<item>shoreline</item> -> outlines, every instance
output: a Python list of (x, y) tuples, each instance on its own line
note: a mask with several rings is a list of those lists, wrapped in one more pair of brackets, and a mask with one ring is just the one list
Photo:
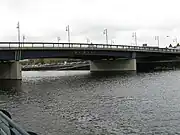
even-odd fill
[(82, 64), (84, 65), (80, 64), (80, 65), (69, 66), (71, 65), (63, 66), (62, 65), (60, 66), (61, 65), (47, 66), (33, 67), (22, 67), (22, 71), (43, 71), (52, 70), (56, 71), (67, 70), (90, 70), (90, 65), (88, 64)]

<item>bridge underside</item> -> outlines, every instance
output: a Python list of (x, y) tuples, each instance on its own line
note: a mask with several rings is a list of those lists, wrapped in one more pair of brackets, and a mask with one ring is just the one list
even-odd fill
[(161, 59), (173, 59), (177, 57), (178, 55), (180, 58), (180, 54), (166, 53), (148, 52), (142, 52), (128, 51), (124, 51), (106, 50), (93, 50), (71, 49), (47, 49), (42, 50), (36, 49), (23, 49), (20, 51), (16, 49), (14, 50), (9, 49), (11, 50), (1, 50), (0, 53), (0, 60), (4, 61), (17, 60), (30, 59), (49, 58), (72, 58), (76, 59), (93, 60), (110, 59), (125, 58), (129, 59), (133, 58), (140, 59), (156, 59), (154, 60)]
[[(107, 59), (112, 58), (116, 59), (117, 58), (130, 58), (135, 57), (135, 53), (131, 52), (122, 52), (104, 51), (98, 51), (92, 50), (94, 51), (76, 50), (45, 50), (41, 51), (37, 50), (23, 50), (25, 51), (21, 51), (21, 57), (18, 59), (31, 59), (48, 58), (72, 58), (76, 59), (93, 60), (103, 59), (105, 58)], [(10, 50), (8, 51), (4, 51), (0, 52), (0, 60), (8, 60), (6, 61), (12, 60), (16, 60), (17, 56), (15, 55), (19, 54), (18, 51), (14, 51)]]

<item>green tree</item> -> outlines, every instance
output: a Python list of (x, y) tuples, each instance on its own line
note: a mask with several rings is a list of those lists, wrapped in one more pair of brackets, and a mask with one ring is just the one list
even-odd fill
[(39, 63), (41, 64), (45, 64), (44, 59), (39, 59)]

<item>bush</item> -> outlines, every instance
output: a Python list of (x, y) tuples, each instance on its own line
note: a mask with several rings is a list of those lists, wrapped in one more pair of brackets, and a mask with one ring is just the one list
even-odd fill
[(169, 46), (170, 47), (172, 47), (171, 43)]

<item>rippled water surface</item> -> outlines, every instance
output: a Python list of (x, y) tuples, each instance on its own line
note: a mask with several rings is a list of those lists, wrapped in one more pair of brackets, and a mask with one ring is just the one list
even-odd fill
[(101, 74), (103, 75), (92, 74), (87, 71), (58, 71), (34, 72), (28, 71), (30, 72), (23, 72), (23, 76), (22, 91), (14, 94), (0, 94), (0, 106), (5, 109), (7, 109), (11, 113), (14, 120), (28, 130), (34, 131), (43, 135), (119, 135), (128, 134), (132, 135), (139, 134), (180, 134), (180, 71), (172, 71), (148, 73), (109, 75)]

